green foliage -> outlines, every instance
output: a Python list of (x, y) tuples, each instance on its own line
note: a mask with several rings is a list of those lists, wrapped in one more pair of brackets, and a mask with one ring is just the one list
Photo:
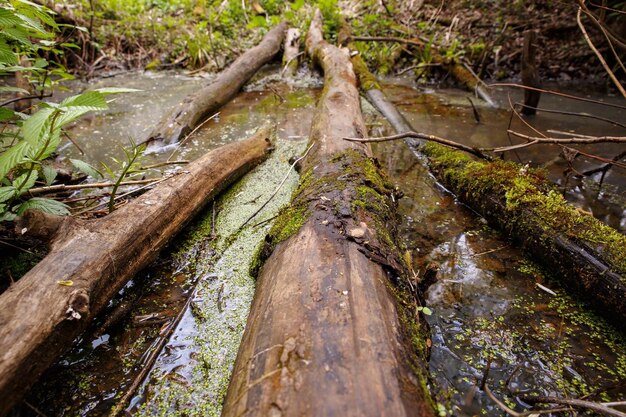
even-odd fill
[[(59, 202), (44, 198), (28, 198), (27, 194), (40, 178), (47, 186), (55, 180), (56, 172), (51, 167), (44, 165), (43, 161), (55, 151), (60, 143), (62, 129), (88, 112), (108, 109), (105, 95), (135, 90), (109, 88), (91, 91), (69, 97), (59, 103), (41, 103), (37, 111), (28, 116), (2, 106), (0, 113), (0, 120), (14, 122), (17, 127), (8, 135), (0, 136), (0, 204), (0, 220), (11, 220), (29, 208), (38, 209), (49, 213), (62, 215), (69, 214), (68, 207)], [(54, 39), (55, 33), (59, 28), (52, 17), (51, 10), (25, 0), (0, 0), (0, 76), (18, 72), (29, 75), (40, 74), (39, 89), (52, 86), (51, 74), (61, 79), (69, 77), (63, 68), (48, 69), (49, 63), (38, 55), (43, 52), (56, 52)], [(1, 93), (29, 92), (15, 87), (3, 87)], [(20, 66), (20, 57), (24, 57), (31, 62), (32, 66)], [(75, 160), (74, 164), (87, 168), (87, 164)]]
[(146, 148), (145, 143), (138, 146), (131, 140), (131, 148), (129, 149), (121, 146), (126, 158), (125, 160), (120, 160), (116, 158), (112, 158), (120, 170), (120, 174), (116, 175), (115, 171), (102, 161), (103, 167), (107, 173), (115, 182), (111, 192), (108, 205), (109, 213), (115, 210), (115, 200), (117, 192), (122, 181), (126, 178), (143, 171), (140, 161), (142, 155)]

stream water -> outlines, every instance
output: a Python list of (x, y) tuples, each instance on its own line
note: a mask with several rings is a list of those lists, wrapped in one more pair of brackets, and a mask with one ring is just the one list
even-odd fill
[[(120, 410), (140, 415), (196, 416), (219, 415), (255, 285), (247, 270), (252, 256), (280, 207), (286, 204), (298, 178), (292, 171), (277, 197), (240, 233), (238, 228), (271, 194), (288, 170), (289, 158), (303, 153), (321, 80), (307, 75), (301, 83), (287, 85), (266, 73), (179, 148), (145, 156), (144, 164), (173, 159), (192, 159), (219, 145), (248, 136), (254, 128), (268, 120), (277, 124), (276, 150), (271, 158), (221, 196), (182, 233), (153, 266), (132, 281), (111, 304), (107, 317), (124, 310), (124, 318), (109, 326), (103, 318), (40, 382), (13, 415), (108, 415), (122, 397), (129, 402)], [(626, 400), (626, 342), (625, 337), (559, 288), (558, 277), (552, 277), (436, 183), (412, 152), (401, 142), (375, 145), (376, 157), (405, 195), (399, 202), (403, 242), (411, 254), (415, 275), (436, 275), (436, 280), (425, 292), (428, 307), (434, 312), (427, 319), (432, 329), (430, 367), (433, 391), (444, 412), (457, 416), (504, 415), (479, 387), (489, 364), (486, 380), (494, 395), (513, 408), (524, 410), (523, 393), (612, 401)], [(86, 155), (68, 145), (62, 157), (79, 157), (93, 163), (122, 153), (112, 144), (128, 144), (127, 138), (142, 139), (160, 116), (206, 80), (169, 73), (136, 73), (99, 81), (104, 85), (140, 88), (143, 92), (118, 97), (106, 114), (93, 116), (70, 131)], [(485, 108), (474, 100), (482, 122), (477, 124), (466, 92), (454, 90), (422, 91), (394, 79), (387, 87), (390, 95), (416, 129), (479, 146), (509, 145), (506, 133), (510, 112)], [(533, 147), (510, 157), (543, 162), (571, 201), (622, 231), (626, 229), (625, 182), (623, 173), (610, 169), (601, 188), (563, 175), (564, 165), (546, 148)], [(617, 132), (616, 128), (592, 119), (582, 120), (545, 113), (533, 120), (541, 129), (610, 134)], [(367, 103), (363, 104), (372, 136), (393, 133)], [(577, 103), (544, 96), (542, 105), (570, 111), (593, 111)], [(594, 150), (612, 158), (620, 151), (608, 145)], [(601, 110), (601, 116), (622, 120), (624, 113)], [(588, 169), (586, 162), (575, 160), (575, 170)], [(496, 95), (502, 105), (508, 102), (506, 91)], [(149, 363), (149, 375), (140, 372)]]

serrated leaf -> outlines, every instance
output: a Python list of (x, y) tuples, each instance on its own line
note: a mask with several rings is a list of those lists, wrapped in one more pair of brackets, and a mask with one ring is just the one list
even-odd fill
[(101, 88), (94, 90), (92, 90), (100, 93), (104, 95), (115, 94), (123, 93), (140, 92), (144, 90), (135, 89), (131, 88), (111, 87), (107, 87), (105, 88)]
[(74, 121), (93, 110), (93, 109), (81, 107), (72, 107), (68, 109), (62, 109), (63, 113), (57, 118), (57, 126), (61, 127), (65, 126)]
[[(0, 63), (5, 64), (13, 65), (17, 65), (18, 61), (17, 56), (10, 46), (8, 45), (3, 37), (0, 37)], [(6, 67), (2, 70), (7, 71)]]
[(17, 214), (21, 215), (28, 209), (34, 209), (39, 210), (46, 213), (58, 215), (69, 215), (70, 213), (68, 206), (58, 201), (46, 198), (34, 197), (25, 202), (18, 206), (17, 210)]
[(8, 211), (3, 213), (0, 216), (0, 222), (5, 221), (11, 221), (15, 220), (17, 216), (15, 213), (9, 212)]
[(60, 103), (58, 107), (65, 108), (85, 108), (91, 110), (104, 110), (109, 109), (103, 94), (98, 91), (88, 91), (81, 94), (67, 98)]
[(0, 93), (4, 93), (17, 92), (25, 94), (30, 94), (29, 91), (26, 90), (18, 87), (6, 86), (0, 86)]
[[(56, 150), (60, 143), (60, 129), (55, 129), (50, 135), (47, 141), (45, 148), (40, 148), (34, 153), (33, 157), (37, 156), (38, 160), (43, 160), (49, 157)], [(43, 147), (44, 143), (41, 144)]]
[(35, 183), (38, 176), (37, 172), (33, 170), (34, 171), (29, 171), (17, 177), (12, 183), (13, 187), (14, 187), (22, 193), (33, 187)]
[(17, 189), (16, 188), (12, 186), (7, 186), (9, 187), (0, 187), (0, 202), (4, 202), (9, 200), (14, 197), (17, 193)]
[(43, 137), (47, 130), (52, 116), (57, 110), (51, 107), (47, 107), (39, 110), (25, 121), (22, 126), (23, 135), (26, 142), (34, 148), (38, 147), (40, 139)]
[(0, 178), (4, 178), (8, 172), (16, 166), (23, 160), (25, 155), (32, 149), (28, 143), (24, 141), (20, 141), (15, 145), (10, 148), (1, 154), (0, 155)]
[(71, 163), (81, 172), (90, 176), (95, 179), (96, 178), (102, 178), (103, 176), (101, 172), (91, 165), (81, 160), (75, 159), (70, 159)]
[(44, 165), (42, 168), (42, 172), (43, 178), (45, 182), (48, 186), (52, 184), (56, 178), (57, 174), (57, 171), (52, 167), (48, 165)]

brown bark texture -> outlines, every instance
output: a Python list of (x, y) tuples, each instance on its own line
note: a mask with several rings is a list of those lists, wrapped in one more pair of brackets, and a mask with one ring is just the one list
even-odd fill
[[(460, 151), (447, 150), (463, 157), (437, 158), (438, 150), (443, 149), (438, 145), (426, 147), (424, 142), (415, 141), (406, 143), (422, 153), (417, 157), (427, 156), (430, 160), (430, 169), (440, 181), (462, 201), (516, 241), (538, 261), (549, 269), (565, 287), (579, 294), (602, 315), (619, 328), (626, 329), (626, 270), (623, 254), (626, 247), (626, 237), (602, 224), (590, 215), (581, 218), (581, 213), (565, 203), (554, 214), (551, 209), (541, 208), (553, 187), (546, 181), (537, 180), (536, 203), (524, 203), (516, 204), (507, 197), (517, 178), (523, 181), (522, 166), (511, 163), (493, 162), (484, 162), (484, 168), (471, 173), (463, 173), (471, 159), (464, 156)], [(373, 76), (364, 64), (355, 66), (361, 87), (368, 86), (366, 97), (383, 114), (398, 133), (414, 130), (372, 81)], [(422, 163), (428, 163), (427, 159), (422, 159)], [(493, 180), (494, 172), (497, 180)]]
[(88, 326), (92, 318), (101, 311), (130, 278), (151, 262), (170, 239), (214, 196), (265, 158), (270, 148), (269, 129), (264, 128), (252, 137), (212, 151), (188, 166), (186, 170), (161, 184), (104, 218), (85, 222), (67, 220), (60, 223), (49, 254), (29, 272), (0, 296), (0, 408), (0, 415), (6, 414), (21, 398), (46, 368), (56, 360)]
[(283, 22), (271, 29), (258, 45), (248, 50), (233, 62), (230, 66), (220, 73), (212, 83), (196, 92), (186, 97), (173, 113), (166, 115), (156, 126), (144, 143), (149, 143), (154, 141), (165, 144), (169, 144), (177, 142), (201, 123), (204, 118), (217, 110), (234, 97), (251, 77), (265, 64), (274, 58), (280, 50), (287, 24)]
[[(324, 70), (324, 91), (318, 104), (311, 132), (312, 149), (303, 161), (301, 184), (291, 205), (277, 220), (267, 239), (268, 245), (262, 252), (271, 253), (260, 273), (252, 307), (225, 402), (223, 416), (410, 416), (433, 416), (428, 394), (413, 369), (420, 369), (422, 379), (426, 368), (409, 351), (398, 314), (402, 316), (396, 281), (404, 269), (392, 239), (395, 219), (391, 198), (392, 188), (381, 175), (373, 160), (369, 146), (343, 141), (344, 136), (362, 137), (366, 134), (355, 77), (347, 51), (328, 44), (323, 40), (321, 15), (318, 10), (310, 26), (306, 41), (307, 54)], [(420, 326), (419, 318), (413, 316), (413, 326)]]
[(300, 30), (296, 28), (291, 28), (287, 30), (284, 46), (283, 63), (283, 75), (289, 77), (293, 77), (298, 69), (298, 62), (300, 38)]
[[(537, 88), (541, 88), (541, 85), (537, 68), (536, 59), (536, 49), (537, 33), (531, 29), (524, 32), (524, 41), (522, 57), (521, 74), (522, 82), (525, 86)], [(522, 113), (527, 116), (531, 116), (536, 114), (536, 109), (539, 104), (541, 93), (537, 90), (524, 89), (524, 106), (522, 109)]]

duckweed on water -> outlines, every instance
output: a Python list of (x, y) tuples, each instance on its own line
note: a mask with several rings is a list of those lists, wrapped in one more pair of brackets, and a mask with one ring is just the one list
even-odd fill
[[(276, 149), (267, 162), (258, 167), (216, 201), (217, 214), (215, 228), (218, 237), (210, 244), (220, 257), (215, 266), (195, 265), (195, 273), (201, 277), (192, 302), (193, 317), (187, 317), (192, 324), (184, 328), (185, 318), (174, 333), (164, 355), (159, 360), (144, 391), (146, 402), (141, 408), (140, 415), (179, 416), (220, 416), (222, 406), (254, 293), (254, 279), (249, 273), (250, 265), (255, 259), (255, 250), (263, 240), (271, 224), (267, 222), (257, 228), (253, 225), (275, 216), (283, 205), (288, 204), (290, 196), (297, 183), (297, 174), (293, 171), (279, 192), (265, 208), (247, 227), (239, 231), (241, 224), (269, 198), (289, 166), (288, 159), (303, 152), (305, 145), (303, 141), (279, 141)], [(176, 344), (177, 334), (188, 333), (187, 340), (192, 339), (191, 346), (186, 348), (192, 360), (174, 367), (170, 366), (184, 353)], [(208, 210), (193, 233), (202, 239), (210, 235), (212, 210)]]

